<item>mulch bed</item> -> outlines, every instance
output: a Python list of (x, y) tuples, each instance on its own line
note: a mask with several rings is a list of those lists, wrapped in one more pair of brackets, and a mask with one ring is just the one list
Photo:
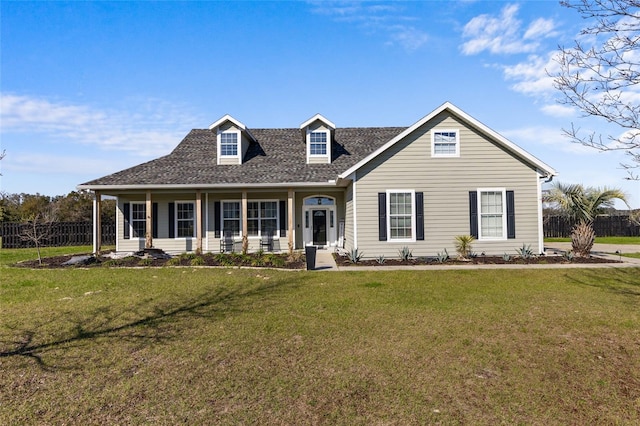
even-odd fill
[(588, 257), (574, 257), (571, 261), (562, 256), (536, 256), (526, 259), (517, 257), (507, 260), (500, 256), (479, 256), (463, 261), (452, 258), (442, 263), (438, 262), (435, 258), (413, 258), (405, 261), (398, 259), (385, 259), (383, 264), (374, 259), (361, 260), (356, 263), (351, 262), (347, 256), (334, 255), (336, 263), (339, 267), (358, 266), (390, 266), (445, 265), (472, 265), (495, 264), (582, 264), (615, 263), (623, 263), (615, 260), (592, 256)]
[(91, 257), (91, 263), (78, 265), (65, 265), (71, 258), (79, 255), (68, 255), (43, 258), (41, 266), (37, 259), (20, 262), (14, 266), (29, 268), (44, 268), (48, 269), (81, 267), (86, 268), (115, 267), (154, 267), (177, 266), (199, 266), (254, 267), (265, 267), (287, 269), (305, 269), (306, 263), (304, 256), (299, 256), (293, 259), (289, 259), (287, 254), (264, 254), (260, 256), (253, 254), (242, 255), (238, 254), (230, 254), (220, 255), (212, 253), (207, 253), (200, 255), (189, 254), (177, 256), (172, 258), (157, 258), (138, 256), (130, 256), (119, 259), (114, 259), (104, 256)]

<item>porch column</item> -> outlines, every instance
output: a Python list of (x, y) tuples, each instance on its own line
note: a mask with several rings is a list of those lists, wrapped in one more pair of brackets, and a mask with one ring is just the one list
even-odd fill
[(197, 189), (196, 194), (196, 239), (197, 241), (196, 246), (196, 250), (198, 253), (202, 253), (203, 246), (202, 243), (202, 198), (201, 191)]
[(243, 190), (242, 194), (241, 205), (242, 203), (241, 209), (242, 207), (242, 231), (243, 243), (245, 237), (248, 238), (248, 231), (247, 206), (247, 192)]
[(153, 237), (152, 226), (153, 222), (152, 203), (152, 198), (151, 191), (146, 191), (146, 223), (145, 244), (145, 248), (148, 249), (153, 247)]
[(293, 225), (294, 221), (293, 215), (294, 215), (293, 201), (294, 193), (293, 189), (289, 189), (288, 194), (288, 206), (287, 210), (288, 224), (288, 246), (290, 252), (294, 249)]
[(101, 249), (102, 234), (101, 229), (101, 194), (97, 189), (94, 193), (93, 208), (93, 253), (98, 254)]

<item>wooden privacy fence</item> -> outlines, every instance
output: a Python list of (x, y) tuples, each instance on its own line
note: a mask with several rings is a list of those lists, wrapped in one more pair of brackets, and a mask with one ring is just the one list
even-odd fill
[[(49, 236), (41, 245), (53, 247), (62, 246), (89, 245), (93, 245), (93, 224), (90, 222), (56, 222), (51, 225), (51, 231), (48, 232)], [(36, 246), (33, 242), (23, 238), (25, 232), (31, 225), (20, 223), (0, 223), (0, 232), (2, 248), (27, 248)], [(115, 245), (116, 224), (108, 224), (102, 224), (102, 244), (107, 245)], [(40, 232), (46, 231), (47, 225), (40, 225)]]
[[(597, 237), (620, 236), (640, 236), (640, 225), (636, 224), (629, 220), (628, 216), (621, 215), (617, 216), (598, 216), (594, 222), (594, 229)], [(570, 237), (572, 229), (572, 225), (566, 217), (560, 216), (544, 216), (544, 237)]]

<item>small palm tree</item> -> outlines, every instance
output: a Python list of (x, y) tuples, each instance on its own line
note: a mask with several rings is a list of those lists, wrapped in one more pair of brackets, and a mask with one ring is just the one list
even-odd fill
[(602, 213), (604, 209), (613, 207), (616, 200), (621, 200), (628, 206), (626, 194), (621, 189), (604, 187), (585, 187), (579, 184), (564, 184), (557, 182), (543, 198), (544, 202), (554, 204), (563, 214), (569, 218), (574, 227), (572, 233), (572, 245), (575, 253), (587, 257), (595, 239), (595, 234), (593, 228), (593, 222), (598, 214)]

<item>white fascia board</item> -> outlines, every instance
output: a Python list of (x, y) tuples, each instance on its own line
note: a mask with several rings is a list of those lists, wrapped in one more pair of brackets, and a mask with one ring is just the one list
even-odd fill
[(451, 103), (446, 102), (440, 106), (395, 137), (378, 149), (338, 176), (344, 178), (350, 175), (386, 150), (429, 121), (442, 112), (448, 110), (458, 116), (471, 125), (492, 138), (509, 150), (518, 156), (524, 159), (533, 165), (545, 175), (550, 177), (557, 174), (555, 170), (524, 150), (508, 140), (504, 137), (479, 121), (469, 115)]
[(336, 130), (336, 125), (332, 122), (320, 114), (319, 113), (304, 122), (300, 125), (300, 129), (304, 129), (315, 121), (318, 120), (322, 121), (325, 124), (332, 130)]
[(240, 129), (243, 132), (248, 135), (251, 140), (255, 142), (256, 140), (247, 127), (241, 121), (237, 120), (230, 115), (228, 113), (210, 125), (208, 129), (213, 130), (219, 127), (226, 122), (230, 122)]
[(296, 182), (274, 183), (261, 183), (207, 184), (171, 184), (159, 185), (155, 184), (133, 185), (79, 185), (75, 187), (78, 189), (107, 191), (128, 190), (169, 190), (226, 189), (259, 188), (277, 188), (300, 187), (317, 187), (338, 186), (335, 180), (325, 182)]

